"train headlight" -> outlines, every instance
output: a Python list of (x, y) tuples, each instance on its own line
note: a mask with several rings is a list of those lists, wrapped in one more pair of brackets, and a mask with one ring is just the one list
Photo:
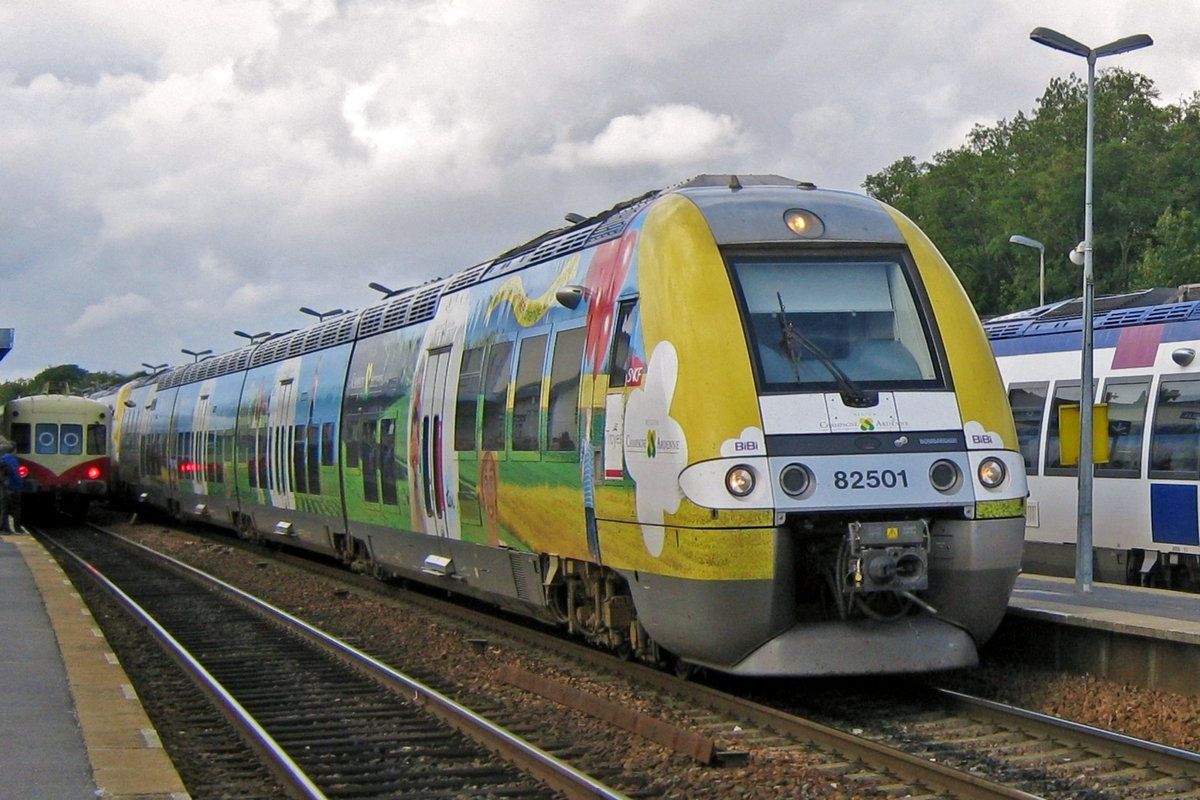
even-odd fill
[(790, 463), (780, 471), (779, 480), (780, 486), (784, 493), (793, 498), (800, 498), (806, 495), (814, 485), (814, 478), (810, 470), (804, 465), (797, 463)]
[(978, 475), (980, 482), (985, 488), (992, 489), (996, 488), (1002, 484), (1007, 476), (1007, 471), (1005, 465), (1000, 459), (993, 457), (988, 457), (981, 462), (978, 469)]
[(939, 492), (946, 494), (950, 494), (956, 491), (961, 486), (962, 476), (960, 469), (954, 462), (947, 459), (939, 459), (932, 464), (929, 471), (929, 479), (933, 487)]
[(786, 225), (794, 233), (805, 238), (818, 238), (825, 232), (824, 223), (817, 215), (810, 211), (803, 209), (794, 208), (785, 211), (783, 217)]
[(727, 490), (736, 497), (745, 497), (752, 493), (756, 483), (754, 474), (750, 467), (743, 465), (738, 465), (731, 468), (726, 474), (725, 481)]

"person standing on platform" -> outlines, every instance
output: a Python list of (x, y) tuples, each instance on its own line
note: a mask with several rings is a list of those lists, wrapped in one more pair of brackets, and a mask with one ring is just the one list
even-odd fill
[(18, 534), (23, 530), (20, 523), (20, 515), (22, 480), (19, 470), (19, 464), (13, 453), (15, 448), (12, 442), (0, 436), (0, 529)]

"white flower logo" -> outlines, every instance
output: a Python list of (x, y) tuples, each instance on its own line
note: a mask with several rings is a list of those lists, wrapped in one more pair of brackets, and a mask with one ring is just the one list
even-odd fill
[(665, 538), (664, 515), (677, 511), (683, 496), (678, 483), (678, 476), (687, 463), (687, 443), (681, 425), (669, 415), (678, 375), (678, 355), (671, 342), (663, 341), (656, 346), (647, 364), (644, 384), (630, 393), (624, 417), (624, 456), (628, 472), (636, 484), (636, 509), (647, 551), (656, 558), (661, 554)]

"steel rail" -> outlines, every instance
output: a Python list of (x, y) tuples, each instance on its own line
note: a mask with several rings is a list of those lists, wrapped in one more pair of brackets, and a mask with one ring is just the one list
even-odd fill
[(961, 800), (1039, 800), (1038, 796), (927, 759), (790, 714), (698, 684), (683, 682), (671, 676), (648, 670), (648, 674), (638, 674), (637, 679), (657, 684), (659, 688), (700, 701), (712, 708), (743, 718), (791, 737), (863, 762), (871, 767), (884, 770), (912, 784), (938, 790)]
[(329, 800), (326, 796), (255, 719), (160, 623), (127, 594), (97, 569), (44, 531), (38, 531), (39, 539), (49, 542), (88, 572), (149, 630), (157, 641), (242, 733), (244, 737), (259, 754), (288, 792), (302, 800)]
[(394, 669), (352, 646), (333, 637), (298, 618), (242, 590), (177, 559), (95, 525), (90, 526), (237, 598), (247, 606), (274, 619), (390, 687), (411, 697), (425, 709), (463, 734), (473, 739), (571, 800), (630, 800), (627, 796), (575, 768), (421, 682)]
[[(516, 623), (418, 593), (406, 593), (405, 600), (424, 607), (582, 661), (637, 682), (647, 683), (665, 692), (695, 701), (713, 709), (777, 731), (793, 738), (862, 762), (913, 784), (937, 790), (962, 800), (1039, 800), (1038, 796), (860, 737), (699, 684), (683, 680), (673, 675), (639, 663), (620, 660), (607, 653)], [(286, 562), (308, 571), (334, 576), (341, 580), (357, 578), (340, 569), (328, 568), (299, 557), (284, 557)], [(374, 581), (363, 581), (368, 590), (381, 593), (384, 588)]]
[(995, 724), (1036, 732), (1059, 741), (1069, 739), (1090, 751), (1111, 756), (1132, 763), (1163, 766), (1179, 774), (1200, 777), (1200, 753), (1098, 728), (1085, 724), (969, 695), (945, 688), (935, 688), (934, 691), (950, 704), (969, 711), (977, 716), (985, 717)]

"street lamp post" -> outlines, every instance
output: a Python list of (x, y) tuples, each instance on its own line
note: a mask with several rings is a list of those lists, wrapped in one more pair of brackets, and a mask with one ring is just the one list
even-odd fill
[(323, 321), (327, 317), (336, 316), (345, 312), (341, 308), (320, 312), (308, 307), (300, 307), (299, 311), (306, 314), (317, 317), (319, 321)]
[(1021, 235), (1013, 234), (1009, 240), (1011, 243), (1037, 249), (1039, 252), (1039, 306), (1045, 305), (1045, 289), (1044, 285), (1045, 281), (1044, 246), (1042, 242)]
[(239, 330), (235, 330), (234, 334), (242, 338), (248, 339), (252, 345), (257, 344), (272, 334), (268, 331), (264, 331), (252, 334)]
[(194, 351), (184, 348), (180, 350), (184, 354), (192, 356), (194, 359), (194, 363), (198, 362), (204, 357), (211, 355), (213, 351), (211, 349), (207, 349), (199, 351)]
[(1082, 593), (1091, 593), (1093, 573), (1092, 558), (1093, 454), (1092, 450), (1094, 389), (1093, 383), (1093, 186), (1094, 92), (1096, 62), (1098, 58), (1127, 52), (1153, 45), (1153, 39), (1144, 33), (1119, 39), (1096, 48), (1091, 48), (1054, 30), (1038, 26), (1029, 35), (1033, 41), (1055, 49), (1085, 58), (1088, 65), (1086, 144), (1085, 157), (1085, 203), (1084, 240), (1080, 244), (1083, 254), (1083, 299), (1080, 422), (1080, 450), (1078, 464), (1078, 526), (1075, 589)]
[(370, 282), (367, 287), (370, 288), (381, 293), (384, 299), (386, 299), (394, 296), (405, 290), (402, 289), (394, 290), (378, 282)]

